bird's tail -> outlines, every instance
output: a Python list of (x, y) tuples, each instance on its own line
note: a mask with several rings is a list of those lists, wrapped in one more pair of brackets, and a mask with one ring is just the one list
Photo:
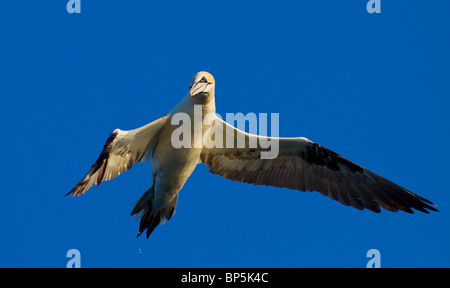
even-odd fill
[(158, 210), (153, 211), (152, 206), (154, 200), (154, 186), (153, 186), (145, 192), (136, 202), (133, 206), (132, 209), (131, 215), (135, 215), (135, 219), (141, 217), (140, 223), (138, 237), (147, 229), (146, 237), (148, 238), (152, 232), (158, 225), (163, 223), (171, 218), (175, 212), (177, 201), (177, 194), (176, 194), (162, 206), (158, 205), (155, 206), (159, 206)]

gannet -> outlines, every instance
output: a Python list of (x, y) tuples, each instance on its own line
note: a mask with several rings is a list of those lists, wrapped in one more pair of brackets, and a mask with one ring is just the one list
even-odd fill
[[(94, 184), (98, 185), (103, 181), (112, 179), (131, 168), (133, 164), (145, 161), (152, 161), (152, 185), (133, 205), (131, 214), (140, 219), (138, 236), (146, 230), (147, 239), (158, 224), (163, 223), (174, 215), (177, 203), (178, 194), (198, 163), (207, 164), (210, 172), (231, 180), (247, 183), (293, 189), (301, 191), (316, 191), (347, 206), (351, 206), (360, 210), (367, 209), (377, 213), (381, 211), (380, 207), (393, 212), (403, 211), (409, 213), (414, 213), (413, 209), (426, 213), (439, 210), (431, 206), (435, 204), (360, 166), (344, 158), (340, 155), (303, 137), (289, 138), (269, 137), (246, 133), (234, 127), (215, 115), (215, 80), (210, 73), (202, 71), (193, 76), (189, 83), (189, 92), (168, 114), (142, 127), (127, 131), (115, 129), (107, 140), (100, 155), (86, 175), (67, 195), (77, 196), (83, 194)], [(182, 121), (175, 121), (175, 115), (186, 115), (192, 119), (196, 111), (201, 113), (202, 117), (210, 116), (210, 120), (200, 119), (200, 125), (191, 124), (189, 145), (182, 146), (173, 144), (174, 133)], [(276, 158), (262, 157), (268, 150), (267, 145), (260, 144), (271, 140), (276, 141), (278, 146)], [(205, 135), (208, 137), (194, 137), (198, 135)], [(225, 143), (227, 139), (232, 139), (230, 143)], [(249, 143), (258, 143), (253, 146)]]

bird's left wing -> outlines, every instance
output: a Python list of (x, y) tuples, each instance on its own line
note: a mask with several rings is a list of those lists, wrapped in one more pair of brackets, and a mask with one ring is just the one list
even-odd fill
[(157, 120), (137, 129), (126, 131), (118, 129), (114, 130), (107, 140), (100, 155), (87, 174), (67, 195), (71, 194), (75, 196), (83, 194), (94, 184), (98, 185), (103, 181), (109, 180), (116, 177), (122, 173), (130, 169), (134, 163), (136, 163), (147, 160), (150, 156), (157, 141), (161, 129), (167, 122), (168, 116), (163, 116)]
[[(427, 213), (427, 209), (437, 211), (431, 202), (360, 166), (346, 159), (334, 152), (303, 137), (293, 138), (273, 138), (249, 134), (237, 129), (220, 119), (216, 116), (214, 128), (211, 132), (210, 139), (206, 141), (200, 157), (201, 162), (209, 166), (209, 171), (235, 181), (255, 184), (289, 188), (302, 191), (317, 191), (347, 206), (352, 206), (361, 210), (365, 208), (375, 212), (380, 212), (380, 206), (390, 211), (396, 212), (400, 210), (413, 214), (412, 208)], [(263, 148), (261, 142), (266, 147), (269, 140), (275, 140), (274, 145), (278, 144), (278, 156), (272, 159), (261, 159), (261, 153), (266, 152), (271, 148)]]

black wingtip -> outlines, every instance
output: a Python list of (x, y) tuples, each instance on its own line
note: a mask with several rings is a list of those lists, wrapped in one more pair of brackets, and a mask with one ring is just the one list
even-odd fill
[[(435, 208), (430, 206), (431, 207), (428, 207), (426, 208), (435, 212), (441, 212), (439, 210)], [(438, 205), (432, 204), (436, 206)]]
[(65, 197), (70, 195), (74, 195), (74, 191), (76, 187), (74, 188), (70, 191), (63, 196)]
[[(426, 209), (436, 212), (440, 212), (439, 210), (431, 206), (430, 205), (437, 206), (438, 205), (434, 203), (429, 200), (424, 198), (420, 196), (418, 196), (420, 200), (421, 200), (425, 211), (420, 210), (423, 212), (427, 211), (426, 212), (428, 215), (429, 213), (429, 211), (425, 210)], [(429, 205), (427, 204), (431, 204)]]
[[(421, 201), (422, 201), (434, 206), (436, 206), (438, 205), (429, 200), (425, 198), (419, 196)], [(438, 212), (440, 211), (435, 208), (427, 205), (428, 207), (426, 208), (434, 211)]]

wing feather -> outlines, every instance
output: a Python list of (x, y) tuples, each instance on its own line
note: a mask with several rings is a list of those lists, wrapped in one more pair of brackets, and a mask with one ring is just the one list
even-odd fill
[(100, 185), (101, 182), (113, 179), (122, 173), (130, 169), (134, 163), (138, 163), (146, 160), (150, 157), (159, 135), (161, 129), (167, 121), (167, 115), (153, 122), (142, 127), (129, 131), (125, 131), (118, 129), (114, 130), (107, 140), (100, 155), (84, 178), (66, 195), (78, 196), (85, 193), (93, 184)]
[[(261, 152), (268, 151), (269, 148), (262, 148), (258, 142), (258, 147), (249, 147), (250, 140), (258, 139), (271, 140), (271, 137), (252, 135), (237, 129), (216, 117), (216, 124), (222, 129), (216, 129), (215, 133), (222, 133), (223, 148), (213, 147), (205, 145), (201, 154), (201, 162), (209, 166), (209, 171), (231, 180), (260, 185), (288, 188), (303, 191), (316, 191), (347, 206), (351, 206), (361, 210), (367, 209), (377, 213), (381, 211), (380, 207), (390, 211), (396, 212), (400, 210), (410, 213), (414, 213), (413, 209), (426, 213), (439, 210), (429, 205), (436, 205), (430, 201), (413, 193), (378, 175), (348, 160), (336, 153), (303, 137), (293, 138), (278, 138), (279, 148), (279, 155), (273, 159), (261, 159)], [(235, 148), (239, 137), (245, 140), (245, 148)], [(225, 145), (227, 137), (233, 137), (235, 146), (231, 147)]]

